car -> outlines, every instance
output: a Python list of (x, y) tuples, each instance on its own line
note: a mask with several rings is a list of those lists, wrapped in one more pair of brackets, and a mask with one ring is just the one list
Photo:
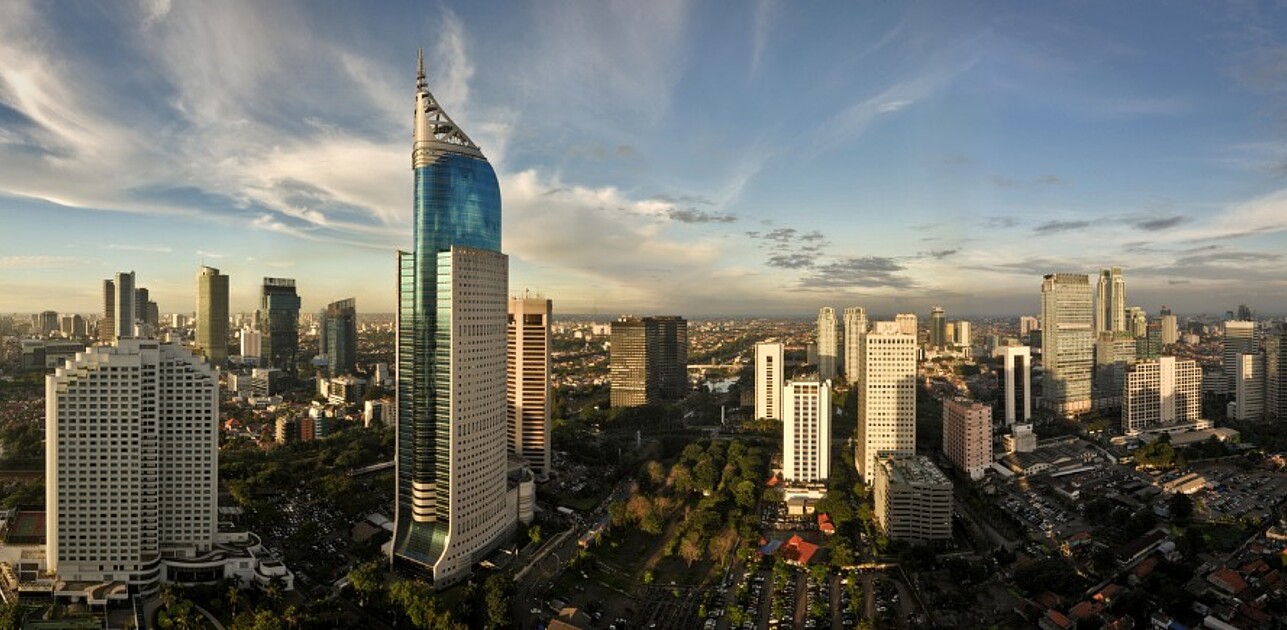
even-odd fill
[(543, 611), (539, 608), (533, 607), (529, 612), (534, 615), (538, 615), (542, 614)]

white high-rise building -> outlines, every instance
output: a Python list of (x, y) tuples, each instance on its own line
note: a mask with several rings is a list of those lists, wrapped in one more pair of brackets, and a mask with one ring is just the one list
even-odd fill
[(898, 313), (895, 317), (895, 322), (898, 326), (901, 333), (911, 335), (915, 339), (918, 335), (918, 317), (913, 313)]
[(1235, 364), (1235, 382), (1233, 391), (1235, 404), (1235, 420), (1260, 420), (1264, 414), (1265, 408), (1265, 366), (1264, 355), (1259, 353), (1245, 353), (1238, 355)]
[(248, 325), (241, 328), (240, 335), (240, 353), (243, 358), (258, 358), (262, 356), (262, 333), (258, 330)]
[(1143, 432), (1174, 427), (1193, 425), (1201, 420), (1201, 392), (1202, 374), (1200, 366), (1193, 360), (1178, 360), (1174, 357), (1165, 356), (1158, 359), (1136, 363), (1126, 372), (1125, 387), (1122, 397), (1122, 432), (1128, 435), (1135, 435)]
[(819, 312), (817, 323), (818, 369), (820, 380), (832, 380), (836, 378), (837, 372), (838, 337), (838, 323), (834, 308), (830, 307), (822, 307)]
[(1040, 321), (1037, 317), (1031, 316), (1021, 316), (1019, 319), (1020, 335), (1025, 336), (1034, 330), (1040, 330)]
[(1031, 374), (1031, 355), (1030, 348), (1026, 346), (1000, 346), (994, 352), (994, 356), (1001, 358), (1001, 369), (1003, 373), (1003, 384), (1004, 415), (1005, 426), (1031, 423), (1032, 411)]
[(859, 377), (859, 360), (861, 337), (867, 330), (868, 324), (866, 309), (862, 307), (846, 307), (843, 313), (844, 323), (844, 365), (846, 380), (851, 384), (857, 384)]
[(1087, 275), (1059, 273), (1044, 276), (1042, 287), (1042, 336), (1044, 376), (1043, 405), (1058, 414), (1068, 417), (1091, 410), (1091, 385), (1094, 362), (1094, 345), (1095, 339), (1091, 290)]
[(1172, 345), (1178, 343), (1179, 337), (1178, 321), (1176, 316), (1170, 313), (1161, 315), (1161, 341), (1163, 345)]
[(1222, 362), (1226, 379), (1226, 392), (1230, 395), (1234, 395), (1239, 377), (1239, 356), (1245, 354), (1254, 354), (1257, 350), (1257, 343), (1255, 327), (1255, 323), (1251, 321), (1225, 321), (1224, 326), (1223, 351)]
[(788, 483), (805, 485), (825, 482), (829, 475), (830, 465), (831, 410), (829, 381), (791, 381), (783, 387), (783, 429), (784, 433), (783, 454), (783, 474)]
[(971, 347), (971, 326), (969, 321), (961, 320), (955, 323), (955, 333), (953, 341), (956, 345), (967, 349)]
[(1128, 325), (1126, 318), (1127, 313), (1125, 283), (1121, 267), (1114, 267), (1110, 269), (1102, 269), (1100, 273), (1096, 291), (1095, 333), (1125, 331)]
[(185, 348), (155, 341), (124, 338), (112, 345), (92, 347), (46, 377), (46, 524), (48, 569), (63, 582), (122, 582), (143, 592), (153, 592), (164, 577), (162, 558), (194, 558), (212, 550), (217, 532), (218, 380), (215, 371)]
[(876, 462), (879, 457), (915, 455), (916, 405), (916, 360), (917, 342), (915, 336), (904, 333), (897, 322), (875, 322), (871, 330), (863, 336), (859, 356), (861, 378), (858, 387), (857, 441), (855, 462), (860, 474), (868, 484), (874, 480)]
[(779, 342), (762, 342), (755, 345), (755, 419), (781, 420), (783, 416), (783, 388), (785, 367), (784, 362), (784, 345)]
[(511, 297), (509, 301), (507, 409), (509, 452), (525, 459), (535, 474), (545, 479), (550, 472), (552, 451), (550, 437), (552, 408), (550, 347), (550, 325), (552, 313), (552, 301), (543, 297), (542, 296)]

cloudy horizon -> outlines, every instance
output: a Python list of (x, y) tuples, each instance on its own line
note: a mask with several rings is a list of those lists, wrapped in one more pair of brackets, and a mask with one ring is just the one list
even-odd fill
[(230, 275), (233, 311), (254, 310), (262, 276), (295, 277), (306, 312), (353, 295), (361, 312), (393, 312), (396, 249), (411, 245), (410, 137), (417, 48), (424, 47), (430, 89), (496, 168), (502, 190), (503, 251), (510, 256), (510, 292), (540, 291), (563, 313), (799, 316), (825, 305), (923, 313), (939, 303), (953, 316), (1036, 313), (1042, 274), (1124, 267), (1130, 305), (1213, 315), (1246, 303), (1261, 313), (1287, 313), (1287, 13), (1253, 3), (1197, 5), (843, 4), (797, 7), (767, 0), (735, 5), (673, 1), (650, 3), (387, 3), (372, 7), (337, 3), (2, 3), (0, 20), (0, 312), (96, 312), (103, 277), (133, 269), (165, 313), (194, 310), (197, 268), (204, 262)]

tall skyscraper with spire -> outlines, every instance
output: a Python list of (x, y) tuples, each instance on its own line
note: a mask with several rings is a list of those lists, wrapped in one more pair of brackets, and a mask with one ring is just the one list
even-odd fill
[(427, 88), (421, 51), (415, 100), (412, 163), (414, 174), (414, 250), (398, 252), (399, 282), (397, 313), (397, 415), (395, 527), (391, 561), (394, 567), (429, 577), (436, 589), (459, 581), (513, 529), (517, 519), (507, 508), (506, 396), (507, 330), (507, 257), (500, 252), (501, 198), (495, 173), (477, 145), (450, 118)]

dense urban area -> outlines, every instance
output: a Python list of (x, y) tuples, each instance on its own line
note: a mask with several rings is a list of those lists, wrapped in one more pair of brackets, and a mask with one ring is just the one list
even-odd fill
[[(1066, 419), (1036, 404), (1017, 430), (1005, 418), (1004, 348), (1029, 347), (1036, 361), (1028, 398), (1042, 399), (1041, 329), (1032, 317), (946, 322), (937, 310), (926, 325), (912, 323), (916, 349), (914, 450), (949, 489), (946, 535), (905, 536), (882, 513), (878, 492), (858, 474), (859, 386), (833, 375), (827, 422), (830, 467), (805, 492), (795, 492), (784, 468), (784, 422), (756, 415), (756, 350), (781, 343), (785, 382), (817, 382), (821, 319), (687, 321), (686, 382), (680, 397), (627, 407), (611, 405), (612, 322), (557, 317), (551, 327), (551, 469), (537, 481), (531, 518), (462, 583), (441, 591), (418, 587), (415, 576), (387, 572), (394, 505), (394, 448), (388, 368), (394, 361), (392, 317), (358, 317), (355, 375), (347, 388), (310, 369), (279, 379), (232, 366), (220, 375), (218, 503), (220, 524), (254, 533), (267, 559), (288, 567), (284, 575), (247, 589), (234, 578), (184, 586), (166, 584), (147, 611), (67, 603), (21, 588), (18, 566), (3, 565), (6, 604), (0, 627), (98, 627), (100, 617), (143, 618), (160, 628), (485, 627), (557, 628), (1000, 627), (1274, 627), (1287, 611), (1284, 580), (1287, 424), (1237, 415), (1238, 394), (1221, 388), (1227, 320), (1200, 316), (1180, 318), (1178, 334), (1154, 354), (1194, 360), (1201, 369), (1201, 428), (1154, 432), (1125, 431), (1118, 401)], [(10, 546), (43, 539), (45, 378), (55, 364), (51, 348), (78, 343), (74, 331), (42, 327), (39, 315), (0, 319), (0, 408), (3, 535)], [(965, 469), (953, 454), (950, 413), (966, 400), (986, 406), (988, 459), (979, 470)], [(321, 318), (301, 318), (300, 356), (316, 355)], [(178, 340), (193, 334), (181, 316), (160, 328)]]

